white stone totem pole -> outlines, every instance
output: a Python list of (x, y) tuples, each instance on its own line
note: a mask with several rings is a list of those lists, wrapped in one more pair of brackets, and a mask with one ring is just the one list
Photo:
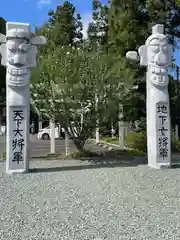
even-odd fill
[(27, 172), (29, 167), (28, 160), (29, 130), (30, 97), (29, 90), (30, 86), (29, 82), (30, 78), (30, 73), (29, 68), (36, 66), (36, 59), (37, 49), (36, 45), (46, 44), (46, 39), (42, 36), (32, 36), (30, 29), (30, 25), (28, 24), (12, 22), (6, 22), (6, 36), (0, 34), (0, 44), (1, 42), (0, 51), (2, 56), (1, 63), (2, 65), (6, 66), (7, 71), (6, 72), (6, 127), (7, 131), (6, 144), (6, 173), (23, 173)]
[(126, 54), (126, 58), (134, 60), (139, 60), (141, 66), (147, 66), (146, 81), (146, 95), (147, 129), (147, 137), (148, 159), (148, 166), (154, 168), (159, 169), (163, 167), (170, 167), (171, 163), (171, 132), (170, 113), (169, 102), (168, 85), (169, 81), (168, 72), (170, 66), (172, 62), (173, 50), (172, 46), (168, 44), (167, 38), (164, 34), (164, 26), (160, 24), (156, 24), (152, 29), (152, 34), (146, 41), (145, 45), (141, 46), (138, 50), (139, 56), (136, 51), (131, 51)]

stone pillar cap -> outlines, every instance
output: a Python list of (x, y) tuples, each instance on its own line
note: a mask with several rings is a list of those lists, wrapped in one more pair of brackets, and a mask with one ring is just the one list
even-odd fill
[(162, 24), (156, 24), (156, 25), (152, 27), (152, 34), (155, 34), (159, 33), (160, 34), (164, 34), (164, 25)]

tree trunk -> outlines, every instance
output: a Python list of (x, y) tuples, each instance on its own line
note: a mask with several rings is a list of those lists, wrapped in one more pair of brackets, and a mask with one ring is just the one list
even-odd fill
[(74, 143), (76, 147), (79, 152), (83, 152), (84, 151), (84, 147), (86, 139), (81, 140), (83, 139), (76, 139), (78, 138), (74, 139)]
[(42, 129), (42, 122), (43, 121), (39, 120), (38, 125), (38, 131)]

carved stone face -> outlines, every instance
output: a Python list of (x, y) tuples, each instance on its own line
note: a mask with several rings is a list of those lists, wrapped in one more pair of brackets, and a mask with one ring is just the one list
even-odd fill
[(169, 53), (169, 46), (166, 38), (165, 35), (161, 34), (162, 35), (158, 34), (159, 35), (151, 36), (151, 39), (149, 39), (147, 47), (148, 55), (147, 54), (148, 60), (148, 68), (151, 75), (150, 78), (153, 84), (160, 86), (163, 86), (161, 87), (168, 85), (169, 78), (168, 77)]
[(28, 40), (27, 40), (20, 38), (15, 38), (13, 39), (9, 39), (6, 44), (7, 68), (8, 84), (12, 86), (22, 86), (26, 85), (29, 81), (28, 59), (30, 44), (29, 46)]

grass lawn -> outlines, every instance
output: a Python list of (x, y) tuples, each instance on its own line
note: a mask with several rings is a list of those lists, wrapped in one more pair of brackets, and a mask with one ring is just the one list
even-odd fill
[(112, 137), (114, 138), (110, 137), (104, 137), (99, 140), (109, 143), (116, 144), (118, 145), (119, 144), (119, 140), (118, 137)]

